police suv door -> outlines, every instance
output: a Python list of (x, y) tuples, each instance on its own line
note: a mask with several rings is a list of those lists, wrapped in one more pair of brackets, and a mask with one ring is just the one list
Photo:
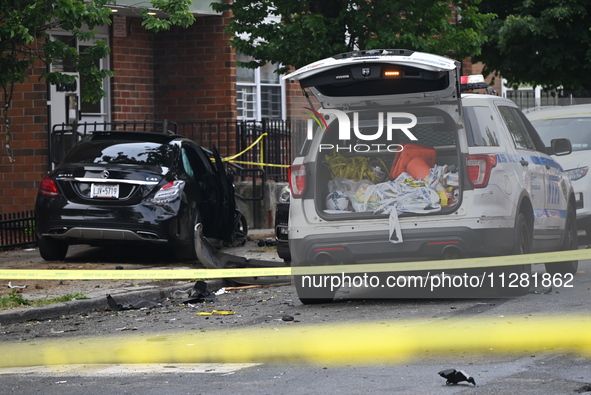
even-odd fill
[(497, 107), (508, 130), (515, 149), (515, 154), (510, 157), (510, 161), (514, 164), (518, 177), (523, 180), (524, 186), (530, 195), (533, 208), (534, 221), (533, 228), (533, 243), (532, 248), (535, 252), (544, 247), (542, 245), (548, 237), (548, 217), (546, 211), (546, 169), (533, 141), (518, 114), (519, 109), (505, 105), (499, 105)]
[(564, 179), (565, 174), (562, 168), (554, 159), (554, 158), (546, 153), (546, 148), (542, 140), (533, 126), (521, 111), (514, 109), (519, 117), (531, 139), (535, 145), (542, 164), (545, 170), (545, 189), (546, 193), (545, 200), (545, 207), (547, 218), (547, 224), (548, 236), (555, 248), (548, 247), (548, 249), (559, 248), (561, 239), (566, 223), (566, 219), (568, 208), (568, 195), (567, 184)]

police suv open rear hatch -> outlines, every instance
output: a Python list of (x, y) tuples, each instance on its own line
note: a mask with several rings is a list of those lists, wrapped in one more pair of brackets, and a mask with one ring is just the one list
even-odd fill
[[(301, 109), (304, 117), (308, 117), (306, 134), (301, 154), (303, 161), (292, 168), (292, 176), (301, 179), (292, 185), (292, 193), (295, 197), (314, 198), (317, 215), (326, 220), (339, 220), (390, 214), (394, 210), (406, 215), (445, 213), (455, 210), (460, 196), (458, 126), (462, 127), (459, 79), (459, 62), (435, 55), (405, 50), (372, 50), (342, 54), (316, 62), (287, 75), (285, 79), (298, 80), (308, 99), (309, 106)], [(313, 103), (309, 90), (322, 106), (316, 111)], [(402, 193), (407, 194), (406, 203), (393, 197)], [(299, 189), (296, 185), (309, 185), (304, 189)]]

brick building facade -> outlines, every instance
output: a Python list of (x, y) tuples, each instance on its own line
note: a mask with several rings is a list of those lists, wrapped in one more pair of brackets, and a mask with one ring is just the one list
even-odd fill
[(38, 76), (43, 69), (38, 65), (30, 74), (30, 78), (25, 84), (15, 84), (12, 102), (12, 106), (8, 111), (10, 124), (7, 129), (4, 116), (2, 116), (0, 127), (2, 138), (2, 149), (0, 155), (0, 205), (2, 213), (18, 212), (32, 209), (32, 205), (35, 199), (39, 180), (48, 169), (47, 144), (48, 139), (47, 124), (48, 120), (47, 109), (47, 86), (44, 82), (40, 82)]
[(199, 119), (227, 119), (236, 117), (235, 104), (235, 55), (228, 43), (228, 36), (222, 31), (227, 22), (227, 18), (221, 16), (198, 18), (195, 24), (186, 29), (174, 28), (170, 31), (155, 34), (147, 32), (141, 27), (140, 20), (116, 20), (116, 22), (129, 24), (126, 35), (112, 36), (111, 68), (116, 74), (112, 81), (112, 115), (113, 121), (152, 119), (192, 120)]

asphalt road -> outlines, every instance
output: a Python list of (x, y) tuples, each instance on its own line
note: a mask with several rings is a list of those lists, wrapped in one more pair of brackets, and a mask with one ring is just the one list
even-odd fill
[[(589, 346), (591, 331), (585, 318), (589, 315), (591, 295), (591, 261), (581, 261), (571, 287), (533, 287), (527, 295), (515, 298), (482, 297), (446, 298), (405, 298), (403, 292), (388, 299), (376, 299), (371, 289), (347, 288), (339, 290), (333, 304), (301, 305), (292, 285), (227, 289), (208, 302), (182, 303), (183, 297), (160, 300), (151, 308), (116, 311), (103, 310), (82, 312), (46, 320), (1, 325), (0, 346), (7, 354), (0, 370), (0, 386), (21, 394), (104, 394), (108, 393), (179, 394), (289, 394), (329, 393), (472, 394), (566, 394), (591, 393), (591, 351), (553, 343), (539, 344), (523, 349), (517, 345), (512, 353), (498, 349), (497, 334), (503, 331), (516, 338), (558, 339), (586, 337)], [(448, 368), (462, 369), (474, 377), (477, 384), (448, 385), (437, 373)], [(63, 361), (83, 361), (82, 365), (70, 364), (51, 368), (36, 366), (59, 363), (61, 357)], [(17, 360), (31, 366), (7, 368)], [(544, 274), (543, 265), (535, 265), (535, 273)], [(555, 333), (552, 323), (558, 324), (562, 333)], [(551, 324), (527, 326), (538, 321)], [(68, 352), (76, 355), (67, 359)]]

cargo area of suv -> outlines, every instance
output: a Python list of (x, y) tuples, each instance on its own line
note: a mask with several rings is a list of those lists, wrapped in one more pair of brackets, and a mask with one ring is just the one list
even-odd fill
[[(288, 232), (292, 267), (391, 262), (396, 259), (447, 259), (547, 251), (577, 248), (573, 193), (569, 178), (549, 154), (570, 154), (570, 143), (564, 139), (553, 141), (551, 147), (545, 147), (531, 125), (512, 101), (487, 94), (462, 94), (463, 91), (487, 87), (483, 82), (462, 81), (459, 62), (439, 56), (405, 50), (374, 50), (342, 54), (305, 66), (284, 78), (299, 81), (309, 105), (299, 110), (307, 120), (307, 127), (293, 142), (300, 148), (290, 170), (291, 199)], [(301, 301), (313, 303), (332, 299), (335, 290), (305, 288), (295, 280)], [(576, 260), (547, 266), (548, 271), (556, 273), (575, 273)], [(503, 272), (519, 275), (531, 273), (530, 264), (504, 267)]]
[[(416, 116), (417, 122), (412, 134), (422, 143), (418, 145), (400, 130), (393, 131), (390, 139), (385, 138), (373, 140), (369, 143), (337, 140), (338, 134), (338, 124), (332, 123), (320, 143), (320, 149), (311, 170), (315, 175), (314, 184), (316, 211), (326, 220), (353, 217), (387, 215), (394, 209), (401, 215), (407, 214), (447, 213), (455, 209), (460, 195), (458, 177), (459, 154), (456, 142), (457, 124), (446, 112), (438, 108), (404, 108), (405, 111)], [(378, 127), (375, 117), (367, 123), (359, 131), (367, 136)], [(372, 114), (379, 118), (382, 113)]]

